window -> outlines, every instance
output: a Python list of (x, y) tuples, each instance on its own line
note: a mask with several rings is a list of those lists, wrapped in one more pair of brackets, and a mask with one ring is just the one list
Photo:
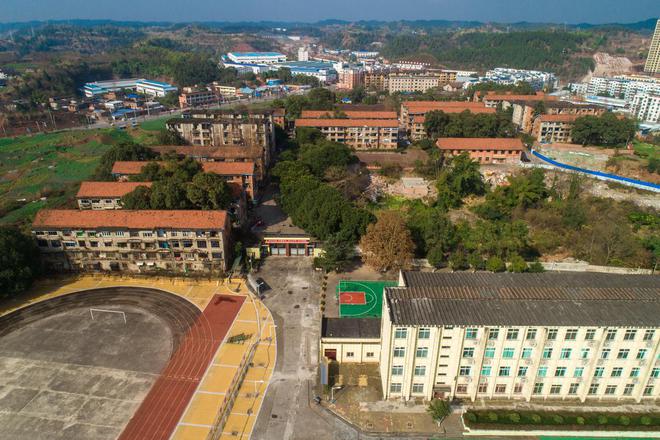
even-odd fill
[(581, 350), (581, 359), (588, 359), (590, 351), (590, 349), (588, 348), (584, 348), (582, 349)]
[(509, 329), (508, 331), (507, 329), (506, 339), (509, 340), (516, 340), (518, 339), (519, 331), (518, 329)]
[(647, 352), (647, 350), (645, 349), (639, 349), (636, 356), (636, 359), (639, 360), (645, 359)]
[(418, 339), (429, 339), (430, 337), (430, 328), (420, 328), (418, 331)]
[(494, 340), (498, 339), (499, 333), (499, 329), (490, 329), (488, 333), (488, 339), (490, 340)]
[(617, 331), (613, 329), (611, 329), (607, 331), (605, 340), (607, 341), (611, 341), (615, 339)]
[(478, 334), (478, 329), (474, 328), (468, 328), (467, 330), (466, 328), (465, 339), (476, 339)]
[(566, 332), (565, 336), (565, 340), (576, 340), (578, 331), (577, 329), (567, 329)]
[(463, 357), (466, 358), (473, 358), (474, 356), (474, 348), (470, 347), (467, 347), (463, 349)]
[(484, 376), (490, 376), (491, 374), (491, 366), (483, 366), (481, 370), (481, 375)]
[(424, 366), (415, 366), (414, 373), (415, 376), (425, 376), (426, 372), (426, 367)]
[(531, 357), (532, 353), (532, 349), (530, 348), (524, 348), (522, 351), (522, 358), (524, 359), (528, 359)]
[(507, 367), (501, 367), (500, 366), (498, 375), (502, 377), (506, 377), (510, 376), (511, 367), (505, 366)]
[(545, 359), (549, 359), (551, 358), (553, 349), (551, 348), (545, 348), (543, 351), (542, 358)]
[(649, 385), (645, 387), (643, 393), (644, 396), (651, 396), (653, 393), (653, 386)]
[(611, 377), (620, 377), (622, 376), (623, 368), (618, 367), (614, 367), (616, 368), (613, 368), (611, 373)]
[(395, 329), (395, 339), (401, 339), (406, 338), (407, 334), (407, 329), (405, 328), (399, 328)]
[(518, 370), (517, 376), (520, 377), (524, 377), (527, 375), (528, 367), (519, 367)]
[(532, 340), (536, 339), (537, 331), (537, 329), (533, 328), (529, 329), (528, 328), (526, 335), (526, 340)]
[(505, 359), (512, 359), (514, 356), (514, 351), (516, 351), (512, 348), (504, 348), (502, 353), (502, 357)]
[(466, 394), (467, 392), (467, 385), (457, 385), (456, 389), (456, 393), (459, 394)]
[(627, 359), (630, 351), (629, 349), (620, 349), (617, 354), (617, 359)]
[(653, 339), (655, 330), (646, 330), (644, 334), (643, 339), (645, 341), (649, 341)]
[(428, 347), (418, 347), (416, 350), (416, 358), (426, 358), (428, 355)]
[(459, 370), (459, 375), (462, 376), (469, 376), (471, 373), (471, 367), (469, 366), (461, 366)]
[(412, 388), (412, 393), (423, 393), (424, 387), (425, 386), (421, 383), (413, 383)]
[(204, 240), (197, 240), (196, 243), (197, 247), (200, 248), (206, 248), (207, 246), (207, 242)]
[(556, 340), (557, 338), (558, 333), (558, 329), (554, 328), (547, 330), (547, 339), (550, 340)]
[(502, 384), (496, 384), (495, 389), (495, 393), (505, 393), (506, 391), (506, 385)]
[(401, 392), (402, 388), (402, 384), (400, 383), (391, 383), (390, 388), (390, 392), (393, 393), (397, 393)]
[(640, 371), (640, 369), (636, 367), (634, 367), (633, 369), (632, 367), (629, 377), (634, 378), (639, 377)]
[(404, 357), (405, 353), (405, 348), (403, 347), (395, 347), (393, 353), (393, 357), (397, 358), (398, 357)]
[(538, 368), (537, 375), (539, 377), (546, 377), (547, 373), (547, 369), (549, 369), (545, 366), (543, 366)]
[(603, 377), (604, 372), (604, 368), (602, 367), (596, 367), (594, 371), (594, 377)]
[(588, 390), (588, 394), (590, 395), (594, 395), (597, 394), (599, 386), (599, 384), (591, 384)]
[(576, 395), (579, 387), (579, 384), (577, 383), (571, 383), (569, 386), (568, 394), (571, 395)]
[(568, 348), (564, 348), (563, 350), (562, 348), (560, 355), (560, 359), (570, 359), (571, 355), (572, 349)]
[(488, 384), (486, 383), (480, 383), (478, 386), (478, 390), (477, 388), (478, 393), (485, 393), (487, 392)]
[(211, 240), (210, 243), (211, 247), (214, 248), (219, 248), (220, 246), (220, 242), (217, 240)]
[(623, 395), (628, 396), (632, 395), (632, 393), (634, 389), (634, 384), (626, 384), (623, 391)]
[(585, 340), (594, 340), (596, 331), (595, 329), (588, 329), (585, 334)]
[(541, 394), (543, 390), (543, 383), (539, 382), (534, 384), (533, 393), (534, 394)]
[(398, 366), (392, 366), (391, 373), (392, 376), (399, 376), (403, 375), (403, 366)]
[(494, 358), (495, 350), (494, 348), (486, 348), (484, 352), (484, 357), (487, 358)]
[(607, 385), (605, 389), (605, 395), (611, 395), (615, 394), (616, 390), (617, 387), (614, 385)]
[(573, 377), (578, 378), (578, 377), (582, 377), (584, 370), (584, 368), (582, 367), (576, 367), (574, 370), (574, 372)]
[(523, 389), (523, 388), (522, 384), (515, 384), (514, 387), (514, 394), (521, 394)]
[(560, 394), (561, 390), (561, 385), (552, 385), (550, 389), (550, 394), (557, 395), (555, 394)]
[(354, 357), (354, 352), (346, 352), (346, 357), (350, 358)]
[(637, 331), (632, 329), (629, 329), (625, 331), (624, 337), (624, 341), (630, 341), (635, 339)]
[(555, 377), (565, 377), (567, 369), (566, 367), (557, 367), (555, 370)]
[(366, 352), (366, 357), (369, 358), (373, 358), (374, 356), (374, 352)]
[(610, 349), (603, 349), (601, 353), (600, 359), (608, 359), (611, 351)]
[(655, 378), (660, 378), (660, 368), (653, 368), (651, 372), (650, 377)]

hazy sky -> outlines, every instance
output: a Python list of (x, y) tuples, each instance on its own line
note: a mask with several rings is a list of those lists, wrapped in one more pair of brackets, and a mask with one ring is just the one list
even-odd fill
[(314, 21), (331, 18), (350, 20), (371, 19), (383, 20), (416, 19), (472, 20), (502, 22), (529, 21), (536, 22), (579, 23), (633, 22), (660, 16), (660, 0), (322, 0), (106, 0), (0, 0), (0, 22), (57, 19), (103, 19), (149, 21), (256, 21), (267, 20), (290, 21)]

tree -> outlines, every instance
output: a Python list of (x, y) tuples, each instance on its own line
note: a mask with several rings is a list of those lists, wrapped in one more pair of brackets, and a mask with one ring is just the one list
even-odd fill
[(455, 207), (459, 206), (464, 197), (471, 194), (480, 195), (484, 193), (485, 189), (485, 184), (479, 169), (479, 164), (471, 159), (465, 152), (452, 158), (449, 162), (449, 166), (441, 172), (436, 184), (438, 190), (437, 205), (444, 209)]
[(330, 237), (323, 245), (323, 251), (320, 257), (317, 257), (314, 262), (315, 266), (323, 269), (327, 272), (333, 271), (342, 272), (344, 269), (350, 262), (354, 255), (354, 246), (350, 243), (342, 239), (339, 235), (335, 234)]
[(441, 110), (435, 110), (429, 112), (425, 115), (424, 122), (424, 128), (426, 133), (428, 137), (433, 138), (444, 136), (446, 126), (448, 125), (451, 119), (450, 116)]
[(370, 224), (367, 228), (366, 234), (362, 238), (360, 242), (360, 246), (362, 250), (362, 257), (366, 264), (380, 271), (404, 269), (410, 266), (413, 256), (414, 244), (410, 232), (405, 223), (404, 219), (399, 213), (392, 211), (384, 211), (380, 216), (375, 224)]
[(509, 265), (508, 269), (510, 272), (519, 273), (526, 272), (528, 268), (526, 263), (524, 259), (518, 254), (513, 254), (509, 259)]
[(447, 416), (451, 412), (451, 408), (448, 401), (439, 399), (433, 399), (429, 404), (427, 411), (434, 421), (439, 422)]
[(181, 137), (177, 131), (165, 129), (162, 129), (158, 132), (157, 139), (158, 144), (163, 145), (174, 145), (179, 146), (188, 144), (186, 140)]
[(193, 207), (197, 209), (206, 210), (226, 210), (232, 199), (231, 189), (223, 177), (214, 173), (198, 173), (193, 177), (192, 182), (187, 185), (186, 190), (187, 197)]
[(0, 228), (0, 261), (0, 296), (7, 297), (18, 294), (29, 287), (40, 272), (40, 259), (39, 252), (32, 238), (22, 233), (19, 229), (9, 226), (4, 226)]
[(607, 112), (599, 117), (590, 115), (577, 118), (574, 123), (572, 128), (571, 135), (573, 142), (584, 145), (609, 146), (620, 146), (633, 139), (637, 130), (637, 124), (634, 120), (620, 117), (611, 112)]
[(131, 141), (122, 141), (103, 154), (93, 176), (95, 180), (108, 181), (113, 180), (112, 169), (115, 161), (146, 161), (157, 157), (157, 155), (153, 150)]
[(165, 180), (154, 182), (151, 188), (151, 195), (150, 202), (152, 209), (161, 210), (190, 209), (191, 205), (187, 197), (185, 183), (179, 182), (173, 179), (169, 179)]
[(318, 177), (322, 177), (330, 166), (337, 166), (344, 167), (355, 160), (355, 156), (353, 155), (352, 151), (347, 145), (325, 140), (315, 144), (305, 144), (301, 146), (299, 157), (300, 162), (306, 166), (312, 173)]
[(123, 196), (121, 200), (122, 208), (130, 210), (146, 210), (151, 209), (151, 189), (146, 186), (139, 186), (131, 192)]
[(493, 256), (488, 259), (486, 263), (486, 268), (488, 271), (495, 272), (503, 272), (506, 270), (506, 266), (504, 261), (500, 258), (496, 256)]

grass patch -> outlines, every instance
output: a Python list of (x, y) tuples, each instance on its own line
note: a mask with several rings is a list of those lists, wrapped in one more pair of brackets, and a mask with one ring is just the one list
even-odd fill
[(138, 125), (142, 130), (149, 131), (159, 131), (165, 129), (166, 121), (172, 118), (172, 116), (168, 116), (160, 118), (148, 120), (143, 122)]
[(656, 157), (660, 157), (660, 147), (656, 146), (652, 144), (642, 142), (634, 141), (633, 144), (633, 148), (637, 156), (644, 158)]

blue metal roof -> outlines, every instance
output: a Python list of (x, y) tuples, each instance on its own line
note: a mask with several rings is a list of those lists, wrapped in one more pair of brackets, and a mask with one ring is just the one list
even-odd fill
[(262, 57), (266, 56), (279, 57), (284, 56), (284, 54), (276, 52), (228, 52), (231, 54), (237, 57)]

